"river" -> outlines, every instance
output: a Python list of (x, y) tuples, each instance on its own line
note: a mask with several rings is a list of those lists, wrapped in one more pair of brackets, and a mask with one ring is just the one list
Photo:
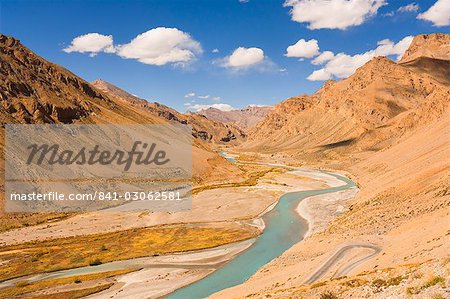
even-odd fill
[[(204, 278), (168, 294), (165, 298), (170, 299), (196, 299), (205, 298), (217, 292), (243, 283), (265, 265), (282, 254), (291, 247), (303, 239), (308, 230), (308, 224), (305, 219), (299, 216), (296, 210), (300, 202), (307, 197), (340, 191), (356, 186), (353, 182), (347, 178), (340, 175), (324, 172), (320, 174), (332, 176), (342, 181), (343, 185), (324, 189), (292, 192), (282, 195), (274, 208), (262, 216), (266, 227), (263, 232), (249, 248), (239, 254), (220, 268)], [(0, 288), (10, 286), (17, 282), (26, 280), (30, 282), (53, 278), (64, 277), (136, 267), (142, 263), (139, 258), (130, 260), (116, 261), (97, 266), (89, 266), (80, 268), (64, 270), (46, 274), (31, 275), (27, 277), (16, 278), (0, 283)], [(227, 157), (227, 153), (223, 152), (223, 156)], [(277, 167), (287, 167), (281, 165)], [(317, 175), (316, 171), (312, 172)]]
[(205, 298), (217, 292), (243, 283), (259, 270), (263, 266), (279, 256), (295, 244), (302, 240), (308, 230), (308, 225), (305, 219), (299, 216), (296, 209), (300, 202), (307, 197), (344, 190), (356, 185), (347, 178), (336, 174), (326, 173), (337, 178), (345, 183), (345, 185), (318, 190), (314, 190), (294, 192), (284, 194), (274, 208), (262, 217), (266, 226), (262, 235), (258, 237), (254, 244), (222, 267), (204, 278), (185, 287), (181, 288), (165, 297), (167, 299), (194, 299)]

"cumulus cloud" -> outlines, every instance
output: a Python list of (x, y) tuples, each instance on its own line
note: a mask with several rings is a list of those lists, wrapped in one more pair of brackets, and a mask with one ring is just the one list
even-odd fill
[(190, 102), (185, 103), (186, 106), (188, 106), (195, 102), (195, 98), (196, 99), (202, 100), (209, 99), (213, 101), (218, 102), (222, 99), (221, 98), (220, 96), (202, 95), (199, 95), (194, 92), (191, 92), (184, 95), (184, 97)]
[(220, 103), (215, 103), (217, 104), (205, 105), (200, 104), (190, 105), (187, 108), (187, 109), (193, 111), (198, 111), (205, 110), (209, 108), (213, 108), (224, 111), (228, 111), (235, 110), (235, 108), (228, 104)]
[(159, 66), (167, 64), (175, 64), (184, 65), (195, 59), (198, 54), (202, 53), (202, 49), (200, 43), (192, 39), (190, 35), (176, 28), (158, 27), (143, 33), (134, 38), (130, 43), (118, 46), (117, 49), (117, 54), (123, 58), (130, 59), (135, 59), (145, 64), (155, 65)]
[(89, 53), (91, 57), (92, 57), (101, 52), (112, 53), (116, 50), (113, 45), (113, 39), (112, 35), (104, 35), (97, 33), (90, 33), (83, 35), (79, 36), (73, 39), (70, 46), (62, 50), (67, 53), (77, 52), (82, 53)]
[(379, 8), (385, 4), (385, 0), (287, 0), (284, 4), (285, 7), (293, 7), (290, 11), (292, 20), (301, 23), (308, 23), (308, 29), (345, 29), (352, 26), (360, 25), (371, 16), (376, 14)]
[(289, 46), (286, 50), (286, 52), (285, 56), (288, 57), (309, 58), (319, 55), (319, 50), (318, 41), (314, 39), (308, 40), (310, 41), (305, 41), (304, 39), (300, 39), (298, 42), (293, 45)]
[(116, 46), (113, 45), (113, 38), (111, 35), (107, 36), (96, 33), (91, 33), (77, 37), (72, 41), (71, 45), (63, 50), (68, 53), (74, 52), (89, 53), (93, 56), (100, 52), (115, 53), (121, 57), (127, 59), (135, 59), (144, 64), (155, 65), (159, 66), (169, 64), (181, 65), (183, 66), (194, 60), (202, 51), (200, 43), (192, 38), (189, 34), (175, 28), (158, 27), (150, 30), (138, 35), (128, 43)]
[(317, 70), (316, 70), (307, 77), (308, 80), (313, 81), (323, 81), (328, 80), (332, 78), (332, 74), (325, 68)]
[(420, 19), (432, 22), (434, 26), (440, 27), (441, 26), (446, 26), (450, 25), (450, 1), (446, 0), (438, 0), (435, 4), (430, 7), (427, 11), (418, 15), (417, 18)]
[(247, 48), (243, 47), (238, 47), (240, 48), (235, 49), (232, 54), (223, 58), (213, 61), (213, 64), (226, 68), (230, 69), (234, 72), (239, 73), (250, 69), (255, 70), (261, 72), (281, 72), (285, 71), (267, 57), (262, 49), (254, 47)]
[(354, 55), (349, 55), (344, 53), (332, 54), (327, 54), (328, 57), (319, 63), (316, 60), (316, 64), (324, 64), (323, 68), (315, 71), (307, 77), (308, 80), (315, 81), (327, 80), (334, 78), (343, 78), (347, 77), (355, 72), (355, 70), (376, 56), (396, 56), (397, 60), (401, 59), (402, 56), (413, 40), (413, 36), (408, 36), (396, 43), (386, 39), (378, 42), (375, 49), (362, 53)]
[(254, 47), (248, 48), (243, 47), (239, 47), (233, 51), (233, 53), (229, 56), (224, 58), (221, 64), (226, 67), (235, 68), (247, 68), (258, 64), (264, 61), (265, 55), (264, 57), (264, 52), (262, 49)]
[(315, 65), (319, 65), (324, 63), (334, 58), (334, 53), (330, 51), (325, 51), (322, 53), (313, 60), (312, 61), (311, 63)]
[(212, 53), (219, 53), (219, 50), (220, 49), (216, 48), (212, 50)]
[(415, 12), (419, 10), (419, 5), (415, 3), (411, 3), (405, 6), (400, 6), (402, 7), (398, 8), (398, 12)]

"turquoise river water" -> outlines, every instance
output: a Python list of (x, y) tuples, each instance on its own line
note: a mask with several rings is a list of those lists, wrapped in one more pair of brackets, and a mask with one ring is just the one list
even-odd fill
[(308, 225), (306, 221), (297, 214), (296, 209), (300, 201), (308, 197), (343, 190), (355, 186), (353, 182), (345, 177), (334, 174), (329, 174), (346, 183), (345, 185), (318, 190), (314, 190), (294, 192), (284, 194), (274, 208), (262, 217), (266, 226), (263, 232), (251, 246), (222, 267), (204, 278), (185, 287), (181, 288), (165, 297), (167, 299), (196, 299), (205, 298), (217, 292), (243, 283), (253, 275), (263, 266), (277, 257), (298, 242), (302, 240), (308, 229)]

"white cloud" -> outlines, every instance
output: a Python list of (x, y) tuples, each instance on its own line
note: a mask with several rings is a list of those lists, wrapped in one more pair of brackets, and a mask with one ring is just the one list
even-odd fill
[(268, 107), (268, 105), (260, 104), (250, 104), (248, 105), (246, 106), (251, 108), (252, 107)]
[(192, 38), (189, 34), (175, 28), (158, 27), (145, 32), (137, 36), (127, 44), (113, 46), (113, 38), (111, 35), (107, 36), (96, 33), (91, 33), (80, 36), (73, 39), (71, 44), (72, 45), (62, 50), (68, 53), (74, 52), (89, 53), (93, 56), (100, 52), (115, 53), (121, 57), (127, 59), (135, 59), (145, 64), (156, 65), (160, 66), (167, 64), (171, 64), (185, 66), (203, 52), (200, 43)]
[(185, 105), (190, 105), (190, 104), (195, 102), (195, 99), (193, 98), (199, 99), (206, 100), (204, 99), (209, 99), (213, 101), (219, 102), (221, 99), (221, 97), (219, 96), (203, 95), (199, 95), (193, 92), (192, 92), (185, 94), (184, 98), (188, 99), (190, 102), (185, 103)]
[(419, 10), (419, 5), (415, 3), (411, 3), (405, 6), (401, 6), (403, 7), (398, 8), (398, 12), (415, 12)]
[(238, 47), (240, 48), (235, 49), (231, 55), (223, 59), (221, 65), (225, 67), (241, 69), (250, 67), (258, 64), (264, 61), (265, 55), (264, 57), (264, 52), (262, 49), (254, 47), (248, 48), (242, 47)]
[(446, 26), (450, 25), (450, 1), (448, 0), (438, 0), (437, 2), (426, 11), (425, 12), (418, 15), (417, 18), (420, 19), (432, 22), (434, 26)]
[(333, 78), (344, 78), (349, 76), (355, 72), (355, 70), (376, 56), (396, 56), (397, 60), (401, 59), (402, 56), (413, 40), (413, 36), (408, 36), (396, 43), (395, 43), (387, 39), (377, 42), (377, 48), (366, 52), (354, 55), (350, 55), (343, 53), (338, 53), (328, 60), (323, 68), (315, 71), (311, 75), (306, 78), (312, 81), (325, 80)]
[(247, 3), (251, 0), (239, 0), (240, 3)]
[(319, 65), (324, 63), (334, 58), (334, 53), (330, 51), (325, 51), (322, 53), (313, 60), (312, 61), (311, 63), (315, 65)]
[(224, 111), (228, 111), (235, 110), (235, 108), (228, 104), (220, 103), (215, 103), (217, 104), (206, 105), (198, 104), (187, 106), (188, 110), (199, 111), (204, 110), (209, 108), (213, 108)]
[(316, 56), (320, 54), (317, 40), (313, 39), (306, 41), (304, 39), (300, 39), (298, 42), (293, 45), (289, 46), (286, 50), (286, 52), (285, 56), (290, 57), (306, 58), (310, 58)]
[(321, 29), (325, 28), (332, 29), (345, 29), (352, 26), (360, 25), (369, 17), (376, 14), (379, 8), (385, 4), (385, 0), (287, 0), (284, 4), (285, 7), (292, 7), (290, 12), (292, 20), (301, 23), (308, 23), (308, 29)]
[(308, 80), (313, 81), (323, 81), (328, 80), (332, 78), (332, 75), (327, 71), (328, 70), (324, 68), (322, 69), (316, 70), (307, 77)]
[(220, 49), (216, 48), (212, 50), (212, 53), (219, 53), (219, 50)]
[(67, 53), (77, 52), (82, 53), (90, 53), (90, 56), (94, 56), (100, 52), (113, 53), (115, 50), (113, 44), (113, 39), (112, 35), (104, 35), (97, 33), (87, 33), (89, 34), (82, 35), (77, 37), (72, 40), (71, 45), (63, 50)]
[(202, 49), (200, 43), (192, 39), (190, 35), (176, 28), (158, 27), (143, 33), (134, 38), (130, 43), (118, 46), (117, 49), (117, 54), (123, 58), (130, 59), (136, 59), (144, 64), (157, 65), (159, 66), (167, 64), (185, 65), (195, 59), (198, 54), (202, 53)]

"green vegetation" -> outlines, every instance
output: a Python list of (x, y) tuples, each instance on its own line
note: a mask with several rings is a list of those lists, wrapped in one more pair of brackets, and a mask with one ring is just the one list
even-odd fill
[(359, 287), (367, 284), (367, 281), (365, 280), (360, 279), (356, 278), (357, 279), (351, 279), (342, 283), (342, 285), (344, 285), (350, 287)]
[(409, 295), (419, 294), (422, 291), (426, 289), (435, 285), (439, 284), (443, 287), (445, 287), (445, 278), (441, 276), (434, 276), (429, 279), (422, 285), (418, 287), (409, 287), (406, 289), (406, 293)]
[(323, 282), (319, 282), (311, 285), (311, 289), (317, 288), (322, 286), (326, 285), (326, 283), (324, 280)]
[(391, 286), (396, 286), (400, 284), (406, 277), (400, 276), (395, 276), (397, 277), (390, 278), (387, 280), (380, 279), (376, 279), (373, 281), (372, 282), (372, 287), (375, 288), (375, 291), (378, 292), (382, 290), (383, 288)]
[(195, 188), (193, 188), (192, 193), (193, 194), (197, 194), (203, 191), (208, 190), (216, 189), (220, 188), (239, 187), (255, 186), (257, 184), (258, 180), (264, 176), (269, 173), (282, 173), (284, 170), (277, 168), (269, 168), (271, 169), (267, 169), (260, 171), (253, 172), (249, 173), (248, 178), (245, 180), (241, 182), (228, 183), (208, 185)]
[[(6, 288), (0, 290), (0, 298), (6, 298), (29, 297), (24, 295), (32, 293), (41, 290), (49, 290), (57, 286), (68, 285), (73, 283), (78, 284), (83, 282), (81, 281), (89, 281), (105, 279), (125, 274), (136, 271), (138, 269), (127, 269), (125, 270), (110, 271), (73, 277), (68, 277), (52, 279), (29, 283), (27, 282), (18, 282), (15, 286)], [(93, 292), (94, 289), (90, 288), (70, 292), (70, 294), (66, 294), (66, 292), (53, 295), (46, 297), (56, 298), (79, 298), (81, 293), (84, 296), (106, 289), (107, 288), (102, 288)], [(112, 285), (111, 283), (107, 283), (108, 287)], [(71, 296), (64, 297), (63, 294), (69, 295)], [(37, 298), (34, 295), (33, 298)]]
[(444, 288), (445, 278), (441, 276), (435, 276), (431, 278), (421, 286), (421, 289), (425, 289), (435, 285), (437, 284), (441, 284)]
[(330, 291), (325, 291), (327, 292), (322, 293), (319, 298), (322, 299), (337, 299), (339, 298)]
[(100, 292), (109, 288), (114, 284), (113, 283), (109, 283), (85, 289), (79, 289), (70, 291), (55, 293), (51, 294), (50, 296), (48, 295), (33, 296), (33, 299), (46, 299), (50, 298), (55, 299), (73, 299), (86, 297), (86, 296)]
[[(244, 226), (230, 222), (220, 227), (204, 225), (176, 225), (134, 229), (115, 232), (61, 238), (39, 241), (35, 241), (14, 245), (0, 247), (0, 261), (8, 261), (8, 263), (0, 268), (0, 281), (27, 275), (99, 264), (117, 260), (121, 260), (176, 252), (180, 252), (210, 248), (255, 237), (259, 234), (259, 230), (251, 226)], [(102, 251), (102, 246), (108, 249)]]

